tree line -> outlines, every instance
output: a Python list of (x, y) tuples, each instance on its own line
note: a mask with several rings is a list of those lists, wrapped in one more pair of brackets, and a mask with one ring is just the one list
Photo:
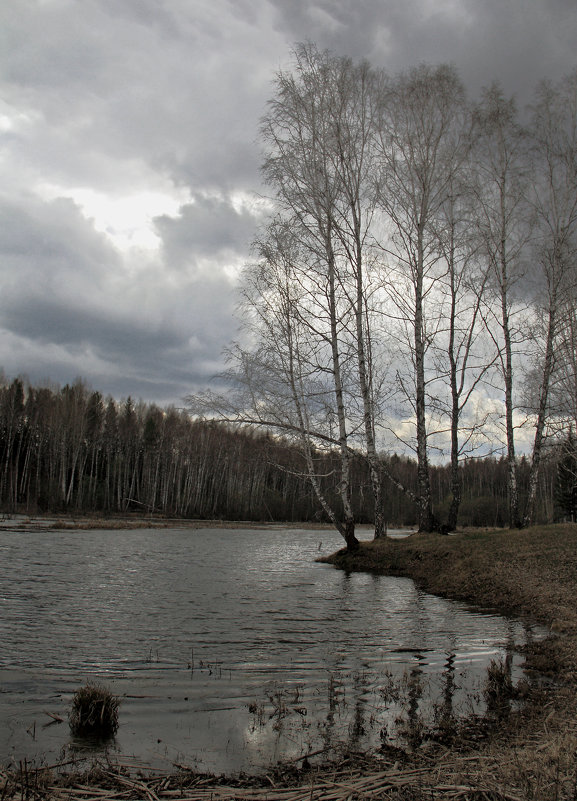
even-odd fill
[(130, 397), (120, 403), (88, 389), (81, 380), (60, 389), (30, 386), (19, 378), (0, 386), (0, 503), (4, 512), (72, 512), (112, 514), (132, 512), (190, 518), (261, 519), (307, 519), (313, 513), (306, 481), (294, 478), (291, 468), (292, 452), (281, 442), (272, 442), (270, 437), (237, 432), (224, 425), (193, 421), (186, 411), (133, 401)]
[[(353, 471), (362, 457), (369, 479), (376, 537), (383, 535), (390, 495), (401, 491), (417, 508), (419, 531), (452, 530), (463, 520), (463, 480), (473, 457), (502, 454), (506, 468), (507, 524), (515, 528), (532, 524), (539, 512), (543, 462), (552, 443), (567, 436), (577, 425), (577, 269), (577, 71), (555, 85), (545, 80), (537, 87), (531, 107), (522, 115), (497, 84), (485, 89), (477, 102), (469, 99), (454, 67), (422, 65), (396, 75), (303, 44), (296, 47), (292, 69), (280, 72), (260, 130), (264, 178), (270, 192), (268, 211), (242, 279), (242, 326), (238, 341), (229, 347), (228, 392), (191, 395), (189, 408), (198, 415), (272, 431), (290, 440), (302, 455), (303, 471), (324, 514), (338, 529), (351, 549), (357, 547)], [(450, 500), (435, 509), (432, 464), (442, 457), (449, 462)], [(408, 483), (383, 454), (412, 451), (416, 464), (416, 483)], [(528, 460), (518, 460), (518, 431), (530, 427), (534, 441)], [(336, 461), (330, 493), (317, 455), (326, 449)]]
[[(292, 441), (215, 421), (195, 421), (185, 410), (126, 400), (119, 402), (87, 387), (81, 380), (61, 388), (35, 387), (20, 378), (0, 383), (0, 507), (5, 514), (19, 513), (86, 514), (104, 515), (131, 514), (182, 518), (296, 522), (331, 522), (319, 506), (312, 484), (302, 472), (306, 461)], [(463, 525), (492, 526), (507, 524), (506, 460), (489, 457), (461, 465), (463, 490), (462, 519)], [(551, 453), (545, 461), (539, 494), (538, 519), (547, 523), (560, 517), (575, 519), (577, 491), (575, 442), (564, 446)], [(370, 470), (361, 454), (351, 462), (352, 506), (357, 522), (368, 524), (375, 522)], [(406, 494), (394, 486), (386, 493), (383, 515), (388, 526), (416, 526), (419, 510)], [(321, 489), (333, 504), (338, 501), (333, 476), (340, 463), (338, 452), (320, 448), (313, 456)], [(450, 466), (431, 466), (433, 505), (441, 512), (450, 503), (451, 475)], [(387, 469), (396, 473), (407, 487), (417, 488), (417, 464), (413, 458), (395, 455), (387, 457)], [(529, 463), (524, 459), (519, 464), (522, 495), (528, 489)]]

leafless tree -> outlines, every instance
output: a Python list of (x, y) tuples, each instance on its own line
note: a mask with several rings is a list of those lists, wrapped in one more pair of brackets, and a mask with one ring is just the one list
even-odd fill
[(257, 245), (258, 262), (245, 272), (244, 317), (252, 327), (251, 347), (236, 347), (231, 353), (235, 369), (228, 375), (244, 387), (246, 408), (239, 417), (264, 425), (262, 413), (266, 408), (267, 424), (298, 435), (311, 479), (315, 483), (311, 440), (338, 448), (340, 463), (338, 483), (342, 507), (341, 520), (314, 486), (322, 505), (343, 535), (349, 548), (356, 547), (355, 524), (351, 501), (351, 460), (355, 451), (364, 451), (369, 467), (375, 519), (375, 537), (384, 534), (381, 470), (376, 441), (377, 386), (372, 331), (371, 281), (374, 276), (370, 232), (375, 202), (372, 182), (375, 148), (374, 75), (369, 66), (320, 52), (312, 45), (297, 46), (293, 71), (278, 74), (275, 93), (260, 129), (265, 151), (263, 170), (278, 215)]
[[(350, 474), (352, 453), (349, 443), (345, 408), (346, 394), (341, 378), (349, 367), (341, 364), (339, 335), (341, 330), (337, 305), (335, 273), (322, 260), (320, 266), (308, 236), (308, 229), (303, 230), (299, 220), (275, 219), (258, 243), (258, 260), (246, 268), (243, 283), (242, 313), (245, 342), (242, 346), (238, 343), (229, 351), (229, 370), (224, 376), (232, 388), (225, 394), (206, 394), (189, 399), (193, 412), (205, 411), (227, 421), (274, 430), (297, 443), (304, 462), (304, 473), (312, 485), (322, 509), (342, 535), (351, 550), (358, 546), (354, 531)], [(341, 513), (330, 503), (322, 488), (318, 467), (317, 450), (324, 448), (339, 448), (340, 459), (337, 483), (342, 507)]]
[(475, 189), (477, 196), (477, 228), (489, 270), (489, 277), (485, 287), (484, 317), (486, 330), (497, 351), (504, 397), (505, 432), (508, 468), (509, 518), (511, 527), (518, 527), (520, 522), (515, 439), (514, 365), (516, 350), (526, 338), (527, 332), (523, 330), (521, 311), (525, 305), (521, 300), (520, 280), (522, 276), (522, 263), (530, 228), (528, 223), (526, 146), (524, 134), (518, 122), (514, 101), (506, 99), (498, 86), (494, 85), (486, 91), (475, 112), (476, 134), (476, 148), (474, 166), (476, 173)]
[(554, 371), (551, 382), (550, 397), (550, 414), (549, 425), (553, 428), (555, 433), (564, 433), (568, 428), (577, 431), (577, 298), (574, 293), (565, 298), (561, 306), (559, 330), (555, 345)]
[[(470, 408), (483, 380), (492, 367), (495, 359), (494, 349), (488, 348), (482, 325), (481, 309), (487, 277), (486, 267), (479, 260), (479, 246), (474, 231), (474, 201), (469, 182), (469, 161), (466, 157), (453, 177), (450, 191), (438, 214), (438, 245), (445, 267), (437, 288), (442, 300), (442, 322), (439, 339), (433, 344), (435, 357), (436, 384), (446, 388), (449, 392), (438, 391), (429, 403), (441, 421), (447, 418), (450, 440), (451, 497), (445, 529), (452, 532), (456, 527), (462, 494), (462, 486), (460, 465), (463, 458), (476, 452), (480, 441), (484, 442), (483, 433), (487, 419), (487, 414)], [(470, 156), (470, 146), (463, 142), (464, 156)]]
[(428, 356), (431, 345), (438, 333), (442, 318), (440, 302), (435, 289), (445, 269), (438, 245), (438, 221), (440, 212), (450, 193), (455, 170), (463, 156), (461, 143), (464, 91), (454, 69), (445, 65), (434, 67), (423, 65), (391, 80), (383, 79), (380, 90), (378, 201), (383, 218), (381, 244), (387, 266), (384, 282), (390, 301), (390, 315), (400, 326), (400, 336), (407, 344), (411, 375), (398, 383), (414, 413), (418, 474), (419, 530), (430, 531), (437, 527), (432, 508), (429, 468), (429, 444), (427, 386), (430, 377)]
[(539, 377), (535, 411), (535, 433), (526, 507), (523, 519), (523, 525), (532, 525), (534, 517), (540, 465), (548, 420), (550, 416), (550, 393), (559, 354), (561, 358), (559, 366), (569, 368), (569, 376), (575, 355), (571, 351), (575, 343), (571, 336), (574, 319), (574, 300), (577, 287), (577, 114), (577, 72), (565, 78), (557, 87), (546, 81), (539, 86), (529, 129), (531, 139), (534, 171), (530, 195), (535, 215), (536, 239), (534, 247), (537, 290), (535, 301), (536, 316), (533, 331), (538, 336), (539, 354)]

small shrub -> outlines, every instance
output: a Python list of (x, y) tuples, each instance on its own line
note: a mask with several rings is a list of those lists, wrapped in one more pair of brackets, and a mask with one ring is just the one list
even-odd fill
[(118, 728), (118, 708), (121, 701), (107, 689), (97, 684), (88, 683), (76, 691), (73, 697), (69, 719), (69, 723), (72, 733), (77, 736), (95, 736), (103, 739), (113, 736)]

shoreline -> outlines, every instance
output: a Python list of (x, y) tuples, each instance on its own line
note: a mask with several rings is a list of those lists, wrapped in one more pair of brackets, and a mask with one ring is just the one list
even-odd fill
[[(426, 592), (512, 617), (525, 618), (548, 628), (549, 634), (545, 639), (532, 642), (523, 650), (526, 671), (536, 679), (517, 712), (495, 726), (485, 743), (471, 753), (470, 760), (480, 764), (497, 751), (504, 768), (494, 765), (493, 770), (498, 779), (499, 793), (494, 798), (546, 800), (577, 797), (577, 632), (577, 524), (560, 524), (548, 526), (537, 526), (527, 530), (462, 530), (451, 536), (418, 534), (404, 539), (363, 542), (358, 552), (350, 554), (343, 550), (319, 560), (346, 571), (359, 571), (409, 577)], [(454, 747), (450, 759), (458, 763), (460, 749)]]
[(350, 553), (343, 549), (318, 560), (349, 572), (370, 572), (411, 578), (425, 591), (511, 616), (526, 617), (550, 627), (552, 631), (577, 634), (577, 606), (574, 601), (577, 590), (577, 524), (560, 524), (521, 530), (498, 529), (492, 530), (462, 530), (453, 535), (415, 534), (406, 538), (362, 541), (358, 552)]
[[(416, 535), (401, 539), (362, 541), (358, 553), (350, 554), (343, 550), (318, 560), (347, 571), (371, 572), (410, 577), (425, 591), (510, 616), (524, 617), (549, 628), (549, 636), (524, 649), (528, 669), (537, 680), (525, 683), (523, 704), (486, 726), (484, 721), (470, 721), (471, 729), (456, 728), (446, 741), (427, 740), (410, 752), (383, 750), (373, 755), (347, 754), (336, 764), (308, 764), (308, 759), (270, 769), (261, 777), (207, 777), (187, 771), (159, 777), (143, 769), (132, 775), (112, 764), (93, 766), (83, 774), (51, 773), (0, 772), (0, 789), (3, 799), (102, 799), (105, 787), (111, 796), (117, 791), (128, 792), (127, 797), (173, 801), (199, 799), (289, 799), (295, 801), (307, 799), (376, 798), (421, 801), (440, 800), (543, 801), (576, 797), (577, 709), (577, 525), (536, 527), (527, 531), (462, 531), (450, 536)], [(246, 528), (317, 528), (306, 524), (243, 523)], [(179, 521), (189, 528), (225, 527), (224, 521)], [(176, 521), (157, 521), (160, 528), (172, 527)], [(78, 519), (57, 522), (79, 528)], [(150, 527), (150, 520), (140, 518), (141, 527)], [(92, 520), (101, 529), (105, 520)], [(229, 527), (241, 525), (229, 520)]]
[(304, 522), (246, 521), (203, 519), (168, 518), (156, 516), (130, 515), (117, 515), (106, 517), (83, 515), (29, 515), (16, 513), (0, 515), (0, 530), (17, 532), (22, 531), (87, 530), (123, 530), (180, 528), (193, 530), (210, 528), (219, 529), (272, 529), (285, 528), (289, 530), (299, 529), (310, 530), (333, 530), (331, 524)]

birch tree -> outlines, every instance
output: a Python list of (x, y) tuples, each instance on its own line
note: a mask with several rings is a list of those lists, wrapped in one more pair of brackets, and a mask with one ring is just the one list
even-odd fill
[(561, 307), (559, 331), (555, 346), (554, 372), (552, 378), (549, 403), (550, 407), (550, 426), (553, 422), (556, 431), (565, 432), (567, 429), (577, 431), (577, 294), (573, 292), (564, 298)]
[[(380, 471), (375, 432), (376, 398), (371, 329), (374, 319), (370, 303), (370, 231), (374, 200), (372, 188), (373, 154), (375, 143), (373, 73), (368, 66), (319, 52), (314, 46), (304, 45), (296, 48), (294, 70), (278, 74), (275, 93), (261, 127), (261, 138), (265, 150), (263, 172), (278, 216), (258, 244), (259, 263), (246, 273), (244, 300), (258, 324), (253, 352), (239, 347), (231, 354), (236, 363), (238, 380), (248, 389), (251, 381), (251, 410), (258, 408), (257, 422), (262, 422), (262, 395), (266, 387), (267, 398), (264, 407), (270, 410), (268, 423), (281, 431), (297, 433), (311, 480), (315, 483), (311, 440), (337, 448), (340, 462), (338, 482), (342, 520), (314, 488), (324, 509), (342, 533), (349, 548), (356, 547), (355, 524), (351, 500), (351, 461), (355, 450), (363, 450), (369, 463), (377, 537), (384, 532)], [(255, 375), (260, 393), (256, 393)]]
[[(298, 219), (290, 224), (283, 220), (273, 221), (258, 244), (258, 260), (246, 268), (243, 280), (243, 332), (251, 347), (242, 347), (237, 343), (229, 352), (229, 371), (224, 375), (232, 389), (224, 395), (200, 396), (190, 400), (194, 411), (206, 409), (221, 419), (280, 432), (298, 445), (304, 464), (303, 473), (311, 483), (320, 506), (352, 551), (358, 547), (351, 501), (351, 452), (345, 406), (347, 400), (343, 380), (351, 365), (341, 365), (340, 338), (342, 331), (337, 303), (334, 271), (321, 262), (320, 269), (306, 243), (306, 232), (300, 229)], [(341, 509), (335, 508), (324, 491), (319, 466), (326, 464), (317, 458), (317, 450), (338, 447), (339, 465), (336, 481)]]
[(494, 85), (486, 91), (474, 114), (477, 130), (475, 159), (477, 207), (477, 229), (487, 263), (489, 274), (483, 307), (486, 330), (496, 349), (504, 398), (505, 433), (508, 471), (509, 517), (510, 527), (519, 527), (520, 521), (515, 440), (514, 364), (517, 351), (526, 340), (527, 332), (523, 330), (523, 304), (520, 283), (523, 273), (522, 266), (529, 230), (526, 197), (527, 190), (526, 147), (523, 132), (518, 123), (514, 101), (506, 99), (498, 86)]
[(555, 372), (558, 346), (561, 355), (567, 353), (570, 365), (574, 355), (563, 346), (571, 329), (572, 318), (571, 310), (575, 296), (577, 271), (575, 260), (577, 256), (577, 72), (565, 78), (557, 87), (546, 81), (539, 87), (530, 125), (530, 132), (534, 165), (531, 198), (536, 220), (537, 238), (534, 249), (538, 289), (535, 305), (536, 315), (534, 331), (541, 334), (539, 341), (540, 351), (539, 377), (535, 413), (535, 431), (527, 500), (523, 521), (526, 527), (534, 522), (535, 506), (541, 460), (547, 425), (550, 415), (550, 397), (551, 383)]
[[(367, 64), (354, 65), (347, 59), (333, 57), (310, 46), (300, 46), (296, 52), (295, 74), (279, 76), (278, 93), (263, 127), (263, 138), (269, 149), (264, 170), (271, 186), (275, 187), (277, 203), (300, 221), (311, 251), (326, 265), (329, 287), (325, 297), (330, 318), (330, 344), (332, 355), (332, 373), (339, 430), (339, 445), (343, 465), (348, 461), (351, 436), (356, 441), (361, 431), (370, 472), (375, 514), (375, 537), (384, 534), (381, 491), (382, 481), (376, 442), (377, 374), (372, 355), (372, 328), (374, 317), (368, 302), (370, 231), (374, 210), (372, 175), (374, 168), (375, 135), (374, 74)], [(357, 397), (360, 401), (360, 420), (355, 419)], [(356, 363), (356, 375), (349, 369), (352, 362)], [(294, 169), (296, 155), (299, 167)]]
[(429, 350), (441, 323), (440, 306), (435, 292), (439, 279), (443, 272), (436, 233), (436, 224), (440, 210), (447, 198), (456, 167), (461, 157), (460, 138), (463, 132), (457, 122), (463, 114), (464, 91), (455, 71), (447, 66), (433, 67), (422, 65), (392, 80), (383, 79), (380, 94), (378, 203), (384, 219), (381, 244), (388, 268), (383, 282), (390, 297), (390, 315), (401, 327), (407, 345), (412, 375), (398, 382), (414, 414), (418, 480), (419, 531), (433, 531), (436, 525), (432, 507), (429, 467), (429, 444), (427, 388), (430, 375), (427, 364)]
[[(448, 419), (450, 451), (451, 497), (445, 529), (451, 532), (456, 528), (462, 495), (461, 462), (464, 455), (475, 452), (479, 439), (483, 440), (483, 432), (488, 415), (470, 409), (471, 402), (494, 363), (494, 351), (488, 351), (483, 333), (481, 310), (488, 273), (478, 258), (478, 243), (474, 234), (474, 204), (468, 178), (468, 162), (464, 161), (453, 177), (449, 193), (438, 214), (438, 246), (444, 265), (444, 273), (440, 278), (437, 290), (441, 295), (443, 320), (439, 340), (433, 344), (437, 385), (441, 383), (449, 389), (446, 395), (438, 391), (430, 403), (440, 420)], [(468, 145), (464, 145), (464, 156), (470, 153)]]

